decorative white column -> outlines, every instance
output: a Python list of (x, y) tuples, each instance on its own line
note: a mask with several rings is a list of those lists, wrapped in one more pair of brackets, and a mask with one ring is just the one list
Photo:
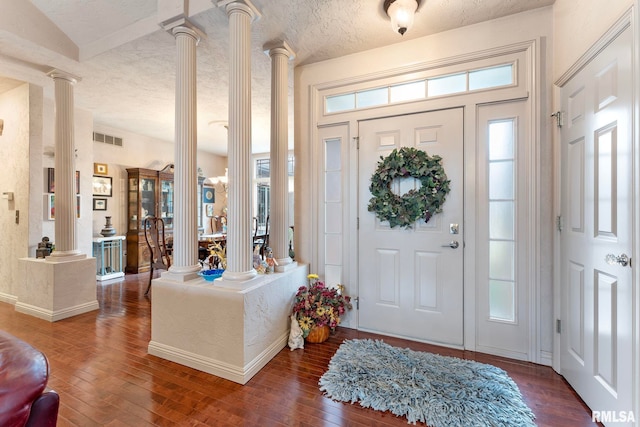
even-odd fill
[(256, 276), (256, 272), (252, 265), (252, 223), (251, 124), (251, 37), (250, 28), (252, 20), (261, 16), (250, 0), (219, 0), (218, 7), (224, 7), (229, 19), (230, 36), (229, 83), (229, 121), (228, 162), (229, 181), (228, 187), (227, 242), (227, 268), (223, 274), (223, 280), (246, 281)]
[(55, 249), (50, 258), (56, 261), (65, 261), (86, 258), (77, 248), (76, 235), (76, 215), (75, 164), (74, 124), (74, 97), (73, 86), (79, 78), (58, 70), (53, 70), (48, 75), (53, 78), (55, 87), (55, 241)]
[(76, 231), (75, 146), (74, 141), (74, 104), (73, 85), (80, 79), (60, 70), (52, 70), (48, 74), (54, 81), (55, 101), (55, 250), (44, 260), (24, 257), (19, 260), (21, 267), (18, 274), (17, 299), (14, 310), (53, 322), (98, 309), (99, 305), (96, 296), (96, 259), (77, 250)]
[(196, 47), (200, 39), (200, 35), (198, 31), (185, 25), (173, 27), (172, 32), (176, 39), (177, 54), (176, 65), (175, 133), (174, 185), (173, 262), (168, 271), (161, 276), (170, 280), (185, 281), (198, 278), (197, 273), (200, 269), (198, 261), (197, 218), (197, 96), (196, 55)]
[(278, 264), (277, 271), (284, 271), (292, 262), (288, 248), (289, 227), (288, 168), (288, 62), (296, 56), (288, 44), (284, 41), (264, 45), (264, 49), (269, 55), (272, 61), (271, 74), (271, 130), (270, 153), (270, 196), (271, 194), (269, 225), (269, 243)]

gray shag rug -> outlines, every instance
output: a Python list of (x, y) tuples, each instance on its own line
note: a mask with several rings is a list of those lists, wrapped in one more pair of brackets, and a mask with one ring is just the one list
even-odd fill
[(358, 403), (363, 407), (390, 412), (398, 416), (406, 417), (409, 423), (422, 422), (431, 427), (508, 426), (535, 426), (533, 413), (524, 402), (517, 386), (504, 370), (487, 364), (391, 346), (380, 340), (345, 340), (330, 361), (328, 371), (319, 379), (320, 390), (333, 400), (345, 402)]

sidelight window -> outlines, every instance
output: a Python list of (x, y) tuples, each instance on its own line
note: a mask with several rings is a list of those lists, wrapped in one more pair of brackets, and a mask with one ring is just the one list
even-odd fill
[(516, 281), (515, 261), (516, 257), (515, 232), (515, 192), (515, 134), (516, 128), (515, 119), (489, 121), (488, 134), (488, 152), (487, 165), (489, 174), (488, 181), (489, 229), (489, 317), (494, 320), (515, 321)]

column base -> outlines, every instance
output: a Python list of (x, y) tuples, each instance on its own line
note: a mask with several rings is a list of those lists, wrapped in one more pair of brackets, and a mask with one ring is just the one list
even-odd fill
[(289, 258), (288, 257), (289, 263), (280, 264), (279, 260), (279, 265), (275, 267), (275, 271), (279, 273), (281, 272), (285, 272), (293, 269), (297, 267), (298, 266), (297, 262), (293, 261)]
[(46, 262), (54, 263), (75, 261), (85, 259), (87, 258), (87, 255), (78, 251), (69, 251), (61, 252), (55, 251), (50, 255), (44, 258)]
[(276, 262), (280, 265), (284, 265), (292, 263), (294, 261), (288, 256), (284, 257), (286, 258), (279, 259), (281, 258), (276, 259)]
[(171, 266), (168, 271), (162, 272), (161, 277), (166, 280), (183, 283), (189, 281), (194, 280), (199, 278), (198, 273), (201, 269), (200, 264), (196, 264), (198, 265), (179, 267)]
[(222, 280), (241, 282), (248, 281), (256, 277), (257, 273), (255, 269), (250, 270), (245, 272), (234, 272), (226, 270), (225, 271), (222, 276)]

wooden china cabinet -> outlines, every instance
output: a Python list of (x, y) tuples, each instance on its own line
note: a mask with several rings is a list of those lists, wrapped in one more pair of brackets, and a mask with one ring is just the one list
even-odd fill
[(133, 168), (127, 169), (128, 176), (127, 187), (128, 212), (127, 249), (127, 258), (126, 273), (139, 273), (149, 271), (150, 265), (150, 253), (145, 240), (144, 220), (148, 217), (161, 217), (165, 223), (165, 238), (171, 239), (172, 235), (173, 219), (174, 181), (170, 166), (160, 171), (141, 168)]
[[(150, 267), (150, 253), (145, 240), (144, 218), (156, 216), (163, 219), (165, 226), (165, 240), (169, 243), (173, 237), (174, 201), (174, 184), (173, 165), (169, 165), (160, 171), (141, 168), (127, 168), (128, 177), (127, 184), (128, 216), (127, 238), (127, 254), (126, 273), (139, 273), (149, 271)], [(198, 229), (202, 229), (202, 203), (201, 188), (205, 178), (198, 177)]]

